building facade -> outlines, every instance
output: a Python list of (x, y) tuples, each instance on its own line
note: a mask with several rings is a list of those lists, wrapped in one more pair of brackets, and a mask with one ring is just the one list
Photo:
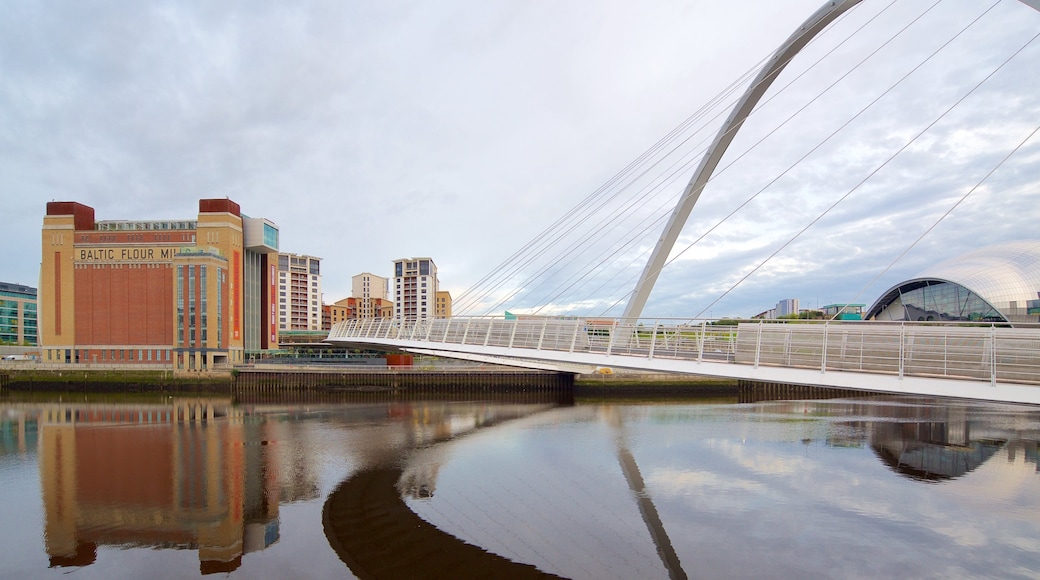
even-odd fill
[[(260, 272), (251, 277), (246, 274), (245, 224), (238, 204), (228, 199), (202, 199), (196, 219), (133, 221), (95, 221), (94, 208), (75, 202), (48, 202), (42, 232), (42, 254), (38, 308), (38, 330), (43, 362), (72, 364), (83, 363), (135, 364), (170, 366), (176, 371), (201, 371), (243, 362), (246, 336), (271, 336), (271, 318), (259, 315), (273, 296), (273, 279)], [(255, 296), (259, 308), (246, 317), (245, 296)]]
[(451, 318), (452, 314), (452, 298), (449, 291), (442, 290), (437, 290), (435, 298), (435, 318), (442, 319)]
[(790, 299), (784, 299), (778, 302), (775, 309), (776, 317), (778, 318), (786, 316), (799, 314), (799, 300), (794, 298)]
[(38, 342), (37, 331), (37, 289), (17, 284), (0, 283), (0, 344), (30, 346), (36, 346)]
[(968, 322), (1035, 323), (1040, 321), (1040, 240), (1026, 240), (985, 247), (944, 261), (926, 269), (913, 278), (898, 283), (885, 292), (867, 311), (864, 319), (888, 321), (951, 321)]
[(376, 314), (377, 302), (381, 304), (388, 301), (388, 279), (367, 272), (352, 277), (352, 297), (357, 298), (357, 307), (356, 318), (375, 318), (382, 317)]
[(361, 318), (391, 318), (395, 315), (393, 302), (385, 299), (372, 298), (370, 304), (371, 316), (361, 316), (361, 299), (352, 296), (340, 300), (326, 307), (330, 318), (327, 330), (331, 330), (332, 326), (340, 322)]
[(433, 260), (427, 257), (403, 258), (394, 261), (393, 297), (394, 301), (394, 317), (401, 320), (419, 320), (433, 318), (435, 311), (435, 300), (438, 290), (437, 268)]
[(259, 324), (245, 324), (244, 344), (246, 352), (253, 352), (278, 348), (278, 290), (276, 282), (278, 278), (276, 261), (279, 245), (279, 230), (272, 221), (262, 218), (252, 218), (243, 216), (244, 239), (243, 288), (243, 303), (244, 319), (250, 321), (259, 321)]
[(320, 258), (310, 256), (287, 253), (279, 253), (278, 258), (278, 331), (292, 331), (305, 330), (316, 331), (322, 329), (322, 301), (320, 266)]
[(822, 307), (822, 311), (824, 318), (828, 319), (847, 320), (861, 320), (865, 306), (865, 304), (829, 304)]

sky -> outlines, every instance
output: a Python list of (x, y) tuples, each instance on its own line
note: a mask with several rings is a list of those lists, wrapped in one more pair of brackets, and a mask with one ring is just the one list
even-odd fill
[[(645, 201), (630, 187), (618, 199), (641, 199), (621, 211), (629, 221), (579, 223), (573, 208), (772, 52), (821, 5), (820, 0), (736, 3), (658, 0), (635, 2), (443, 0), (359, 2), (8, 2), (0, 10), (0, 196), (7, 251), (0, 253), (0, 281), (38, 286), (41, 225), (48, 201), (76, 201), (94, 207), (98, 220), (195, 219), (201, 198), (231, 198), (251, 217), (265, 217), (279, 225), (281, 250), (321, 257), (324, 300), (329, 303), (350, 295), (351, 277), (364, 271), (391, 277), (393, 259), (428, 255), (438, 264), (441, 287), (458, 297), (557, 220), (554, 233), (613, 232), (573, 262), (550, 253), (494, 291), (474, 311), (589, 312), (620, 307), (661, 228), (638, 229), (671, 209), (693, 170), (679, 171)], [(806, 307), (849, 301), (869, 304), (889, 287), (944, 259), (994, 243), (1038, 238), (1040, 137), (1027, 138), (1040, 117), (1039, 43), (1040, 13), (1014, 0), (917, 2), (881, 0), (861, 3), (791, 62), (744, 127), (699, 201), (644, 311), (647, 316), (750, 316), (792, 297)], [(697, 136), (675, 150), (693, 161), (722, 121), (707, 115)], [(638, 231), (633, 245), (610, 252), (611, 242)], [(937, 220), (968, 192), (969, 196), (936, 226)], [(712, 227), (754, 195), (736, 216)], [(570, 280), (560, 271), (589, 273)], [(921, 242), (895, 260), (933, 225)], [(934, 59), (924, 58), (948, 41)]]

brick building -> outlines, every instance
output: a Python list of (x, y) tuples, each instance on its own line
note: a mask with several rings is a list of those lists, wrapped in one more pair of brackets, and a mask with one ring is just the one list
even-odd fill
[(76, 202), (48, 202), (42, 233), (42, 257), (39, 296), (39, 338), (44, 362), (138, 364), (172, 367), (176, 371), (202, 370), (243, 362), (245, 350), (277, 348), (274, 296), (277, 292), (275, 259), (267, 256), (277, 255), (277, 228), (268, 220), (243, 218), (238, 204), (228, 199), (202, 199), (197, 219), (145, 221), (95, 221), (93, 208)]

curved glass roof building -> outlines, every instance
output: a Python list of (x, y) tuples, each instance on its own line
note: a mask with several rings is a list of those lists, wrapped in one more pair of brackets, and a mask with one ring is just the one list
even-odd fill
[(870, 307), (864, 319), (903, 321), (967, 321), (1020, 323), (1040, 321), (1040, 240), (1014, 242), (987, 247), (947, 260), (927, 269), (916, 277), (893, 286)]

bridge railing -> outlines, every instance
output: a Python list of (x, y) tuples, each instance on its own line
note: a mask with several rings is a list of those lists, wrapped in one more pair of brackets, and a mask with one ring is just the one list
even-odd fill
[(510, 319), (485, 317), (403, 321), (387, 319), (352, 320), (335, 325), (328, 338), (389, 344), (428, 343), (431, 349), (451, 345), (566, 352), (582, 352), (653, 359), (657, 358), (818, 369), (822, 372), (840, 371), (891, 374), (901, 376), (946, 377), (984, 381), (1040, 384), (1040, 325), (1010, 327), (980, 324), (892, 323), (849, 321), (743, 322), (733, 325), (701, 321), (657, 319), (625, 320), (620, 319), (532, 317)]
[(1032, 328), (901, 323), (890, 324), (854, 322), (831, 324), (740, 324), (736, 363), (801, 368), (817, 368), (821, 371), (848, 371), (926, 377), (948, 377), (992, 382), (1040, 383), (1040, 329)]
[(548, 317), (512, 319), (474, 317), (407, 321), (387, 319), (362, 319), (343, 322), (334, 326), (329, 336), (330, 340), (405, 341), (487, 347), (496, 347), (574, 352), (592, 352), (649, 357), (689, 359), (698, 358), (732, 359), (735, 355), (737, 326), (713, 326), (706, 321), (692, 323), (686, 321), (649, 320), (627, 321), (611, 319), (557, 318)]

